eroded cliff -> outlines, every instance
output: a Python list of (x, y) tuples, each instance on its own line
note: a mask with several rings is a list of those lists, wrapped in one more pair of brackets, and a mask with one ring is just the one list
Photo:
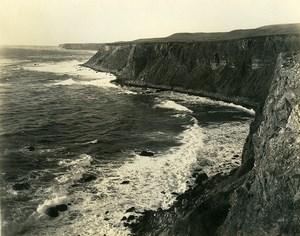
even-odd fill
[(142, 44), (117, 44), (103, 45), (95, 55), (84, 65), (94, 69), (99, 70), (112, 72), (118, 76), (120, 82), (128, 85), (143, 86), (176, 90), (207, 96), (228, 101), (233, 101), (241, 104), (254, 106), (264, 101), (272, 78), (278, 54), (287, 51), (300, 49), (300, 41), (298, 35), (282, 35), (280, 36), (268, 36), (225, 41), (207, 42), (175, 43), (162, 43), (154, 44), (150, 43)]

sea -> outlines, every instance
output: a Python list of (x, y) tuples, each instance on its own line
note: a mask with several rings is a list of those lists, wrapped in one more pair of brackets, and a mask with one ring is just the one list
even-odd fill
[[(254, 111), (238, 105), (175, 92), (121, 86), (113, 82), (117, 78), (110, 73), (97, 72), (80, 65), (86, 62), (96, 51), (66, 50), (56, 47), (2, 46), (0, 50), (0, 155), (1, 231), (2, 235), (81, 235), (130, 235), (130, 231), (123, 223), (131, 223), (146, 210), (166, 209), (174, 203), (177, 195), (193, 187), (196, 174), (202, 172), (210, 176), (220, 173), (225, 173), (240, 165), (243, 145), (249, 130), (249, 126), (254, 117)], [(56, 216), (49, 217), (49, 209), (60, 205), (65, 206)], [(140, 156), (142, 151), (152, 152), (153, 156)]]

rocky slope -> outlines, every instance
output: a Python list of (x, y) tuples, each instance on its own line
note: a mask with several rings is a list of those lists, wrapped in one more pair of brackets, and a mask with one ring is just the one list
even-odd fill
[(227, 176), (218, 175), (208, 179), (202, 175), (198, 176), (197, 185), (179, 197), (177, 203), (167, 211), (146, 212), (138, 224), (132, 225), (133, 232), (139, 235), (260, 235), (295, 235), (300, 234), (300, 174), (299, 170), (300, 120), (299, 113), (300, 93), (299, 89), (300, 77), (299, 65), (300, 39), (298, 34), (255, 37), (212, 42), (117, 44), (103, 45), (95, 55), (84, 65), (94, 69), (111, 72), (117, 75), (119, 83), (138, 86), (144, 86), (182, 91), (256, 107), (256, 117), (251, 126), (250, 133), (245, 144), (242, 159), (242, 166)]

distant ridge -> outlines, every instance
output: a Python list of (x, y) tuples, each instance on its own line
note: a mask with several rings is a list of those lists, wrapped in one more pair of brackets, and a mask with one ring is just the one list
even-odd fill
[(109, 44), (118, 45), (129, 44), (152, 43), (179, 42), (193, 42), (210, 41), (214, 41), (231, 40), (244, 38), (265, 36), (272, 35), (300, 35), (300, 23), (296, 23), (294, 24), (286, 24), (270, 25), (257, 28), (253, 29), (243, 29), (235, 30), (228, 32), (222, 32), (206, 33), (202, 32), (196, 33), (176, 33), (171, 35), (167, 37), (155, 38), (151, 38), (139, 39), (131, 41), (122, 41), (110, 43), (70, 43), (60, 44), (59, 46), (66, 49), (85, 50), (97, 50), (103, 45), (111, 45)]
[(257, 28), (253, 29), (243, 29), (235, 30), (228, 32), (222, 32), (206, 33), (202, 32), (196, 33), (176, 33), (164, 38), (152, 38), (140, 39), (131, 41), (135, 43), (158, 42), (186, 42), (205, 41), (209, 41), (230, 40), (244, 38), (253, 37), (273, 35), (299, 34), (300, 34), (300, 23), (296, 23), (294, 24), (288, 24), (270, 25)]

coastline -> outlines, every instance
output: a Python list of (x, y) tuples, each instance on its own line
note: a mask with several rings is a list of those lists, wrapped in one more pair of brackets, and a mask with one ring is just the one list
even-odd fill
[[(299, 125), (295, 120), (299, 120), (299, 58), (300, 42), (299, 37), (288, 36), (284, 37), (270, 36), (230, 42), (226, 42), (227, 48), (222, 47), (222, 43), (159, 44), (130, 46), (108, 46), (100, 50), (84, 65), (95, 70), (113, 73), (117, 78), (116, 82), (125, 85), (132, 85), (143, 88), (152, 87), (159, 90), (163, 89), (175, 91), (179, 84), (179, 92), (192, 92), (188, 89), (193, 87), (192, 94), (202, 95), (221, 100), (254, 106), (256, 112), (255, 119), (250, 126), (250, 131), (244, 143), (241, 166), (227, 176), (217, 175), (211, 178), (198, 179), (199, 184), (184, 193), (169, 211), (145, 212), (136, 224), (129, 225), (136, 235), (244, 235), (262, 235), (261, 231), (273, 235), (280, 235), (286, 233), (300, 232), (300, 222), (291, 217), (298, 216), (299, 205), (298, 200), (293, 201), (290, 199), (297, 199), (297, 189), (300, 185), (293, 181), (297, 166), (290, 163), (297, 163), (298, 138), (289, 138), (291, 129), (293, 137), (299, 135)], [(283, 171), (293, 168), (292, 172), (288, 170), (289, 179), (281, 178)], [(251, 103), (229, 96), (233, 94), (238, 97), (246, 96)], [(289, 209), (285, 211), (283, 216), (278, 212), (284, 206)]]
[(214, 100), (218, 101), (222, 101), (226, 103), (233, 103), (233, 104), (242, 106), (248, 109), (253, 109), (254, 111), (262, 105), (256, 101), (251, 100), (244, 97), (230, 97), (224, 96), (220, 94), (207, 92), (203, 90), (201, 91), (194, 90), (190, 89), (186, 89), (178, 87), (174, 87), (158, 85), (146, 83), (138, 83), (134, 81), (125, 81), (115, 72), (107, 70), (103, 68), (102, 69), (96, 68), (86, 63), (79, 65), (84, 67), (89, 68), (98, 72), (102, 72), (111, 74), (117, 78), (115, 79), (110, 82), (115, 83), (121, 86), (125, 86), (141, 88), (146, 89), (153, 89), (158, 90), (155, 92), (166, 91), (172, 91), (194, 96), (205, 97)]

